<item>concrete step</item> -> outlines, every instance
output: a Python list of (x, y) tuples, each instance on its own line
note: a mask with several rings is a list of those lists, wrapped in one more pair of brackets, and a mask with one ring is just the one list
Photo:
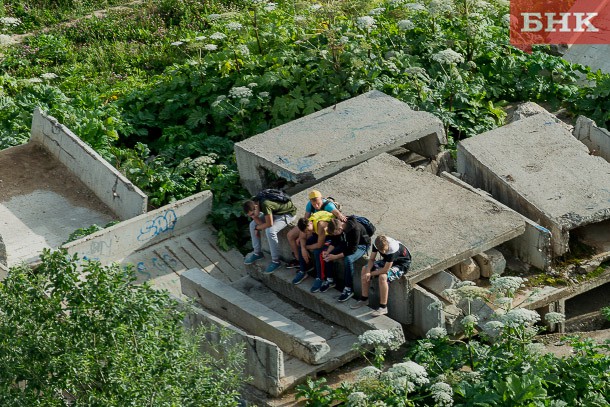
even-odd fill
[[(194, 299), (206, 308), (223, 319), (249, 332), (255, 333), (260, 336), (277, 344), (284, 352), (311, 364), (321, 364), (328, 360), (329, 346), (325, 339), (311, 330), (301, 325), (297, 321), (300, 312), (277, 297), (270, 294), (268, 289), (263, 289), (262, 285), (251, 278), (247, 277), (240, 281), (239, 287), (242, 291), (216, 279), (200, 269), (193, 269), (182, 273), (181, 278), (182, 290), (184, 294)], [(309, 328), (314, 329), (317, 324), (309, 323)], [(258, 299), (253, 298), (249, 295), (258, 293)], [(272, 300), (273, 306), (264, 305)]]
[(369, 330), (386, 330), (391, 331), (399, 344), (405, 343), (404, 333), (400, 323), (386, 316), (372, 316), (373, 310), (368, 307), (362, 307), (358, 309), (351, 309), (350, 305), (354, 303), (354, 299), (341, 303), (337, 302), (340, 292), (335, 289), (331, 289), (325, 293), (313, 293), (309, 292), (315, 279), (309, 278), (297, 286), (291, 283), (296, 271), (282, 268), (271, 274), (263, 273), (263, 265), (254, 264), (246, 267), (250, 276), (260, 281), (272, 290), (321, 316), (335, 324), (345, 327), (353, 333), (359, 335)]

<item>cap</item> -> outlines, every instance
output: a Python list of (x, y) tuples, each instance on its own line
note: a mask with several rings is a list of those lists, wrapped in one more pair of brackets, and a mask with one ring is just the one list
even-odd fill
[(309, 193), (308, 197), (310, 200), (313, 199), (322, 197), (322, 193), (317, 190), (313, 190)]

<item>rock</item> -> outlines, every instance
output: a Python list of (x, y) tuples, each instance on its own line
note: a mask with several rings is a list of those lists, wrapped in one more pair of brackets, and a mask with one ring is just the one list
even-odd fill
[(480, 272), (482, 277), (489, 278), (493, 275), (502, 275), (506, 267), (506, 261), (502, 253), (495, 249), (490, 249), (473, 257), (474, 260), (480, 268)]
[(451, 268), (451, 272), (458, 278), (463, 281), (475, 281), (479, 279), (481, 275), (479, 266), (477, 264), (472, 258), (468, 259), (456, 265)]

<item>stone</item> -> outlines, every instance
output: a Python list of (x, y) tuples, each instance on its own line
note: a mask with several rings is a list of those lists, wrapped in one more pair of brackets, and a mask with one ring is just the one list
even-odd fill
[(452, 289), (460, 280), (454, 275), (446, 271), (441, 271), (437, 273), (418, 283), (429, 291), (438, 296), (450, 302), (450, 299), (443, 295), (443, 291), (447, 289)]
[(469, 259), (457, 264), (451, 268), (451, 272), (459, 279), (463, 281), (474, 281), (478, 280), (481, 276), (480, 268), (475, 261), (471, 257)]
[(496, 249), (490, 249), (473, 257), (474, 261), (476, 262), (480, 269), (481, 277), (489, 278), (493, 275), (501, 275), (504, 271), (506, 267), (506, 261), (504, 257), (501, 252)]

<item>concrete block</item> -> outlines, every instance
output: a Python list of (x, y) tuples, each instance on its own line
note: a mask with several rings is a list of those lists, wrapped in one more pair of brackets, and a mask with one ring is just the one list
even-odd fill
[(482, 277), (489, 278), (493, 275), (501, 275), (505, 271), (506, 265), (506, 261), (503, 255), (498, 250), (494, 249), (490, 249), (486, 251), (472, 257), (479, 267), (480, 271)]
[(106, 205), (118, 216), (122, 219), (128, 219), (146, 212), (148, 197), (90, 147), (54, 118), (45, 114), (38, 107), (33, 113), (30, 142), (37, 143), (47, 149), (52, 154), (85, 184)]
[(598, 156), (610, 162), (610, 132), (603, 128), (599, 128), (594, 121), (584, 116), (578, 116), (573, 132), (574, 137), (586, 145), (592, 155)]
[(463, 281), (475, 281), (481, 277), (481, 271), (477, 263), (471, 258), (457, 264), (450, 269), (453, 274), (459, 279)]
[(413, 289), (413, 307), (414, 315), (413, 322), (408, 328), (415, 334), (423, 337), (431, 329), (437, 327), (445, 327), (445, 314), (442, 307), (430, 307), (430, 305), (441, 302), (441, 300), (431, 293), (419, 286), (415, 286)]
[(181, 274), (182, 293), (192, 298), (224, 319), (240, 326), (250, 332), (255, 332), (260, 336), (275, 343), (284, 351), (308, 363), (319, 364), (326, 361), (330, 348), (325, 339), (308, 330), (229, 286), (215, 279), (199, 269), (193, 269)]
[(444, 305), (443, 309), (445, 317), (445, 328), (449, 335), (457, 335), (464, 330), (461, 324), (462, 314), (461, 309), (454, 304), (449, 303)]
[(462, 141), (458, 145), (458, 171), (464, 174), (465, 181), (492, 194), (495, 199), (536, 222), (551, 232), (552, 256), (563, 255), (568, 249), (570, 230), (609, 219), (610, 211), (610, 164), (600, 157), (590, 155), (588, 148), (576, 139), (555, 116), (545, 113), (541, 113)]
[[(509, 240), (502, 245), (522, 261), (542, 270), (546, 270), (550, 268), (552, 260), (551, 233), (549, 230), (539, 225), (523, 215), (520, 215), (525, 223), (525, 229), (524, 233)], [(453, 174), (443, 172), (440, 176), (451, 182), (475, 193), (486, 199), (496, 207), (502, 210), (512, 211), (512, 209), (496, 200), (487, 192), (472, 186), (461, 180)]]
[(321, 180), (384, 152), (391, 151), (401, 146), (407, 145), (420, 154), (430, 158), (435, 157), (441, 145), (446, 144), (446, 135), (441, 121), (430, 113), (413, 110), (403, 102), (375, 90), (285, 124), (235, 144), (236, 159), (242, 183), (249, 192), (254, 194), (267, 185), (265, 171), (302, 186)]
[(64, 245), (70, 254), (78, 253), (81, 259), (97, 260), (105, 264), (115, 261), (119, 261), (133, 253), (141, 249), (199, 228), (203, 226), (204, 222), (212, 207), (212, 193), (207, 190), (150, 212), (119, 223), (113, 226)]
[(442, 271), (418, 283), (418, 285), (422, 286), (428, 291), (439, 297), (444, 299), (446, 301), (450, 301), (450, 298), (448, 298), (443, 295), (443, 291), (447, 289), (452, 289), (460, 280), (454, 275), (446, 271)]
[[(192, 329), (202, 326), (214, 328), (206, 331), (207, 339), (213, 343), (215, 339), (220, 340), (221, 330), (229, 330), (233, 335), (228, 339), (231, 344), (236, 343), (244, 345), (246, 362), (244, 366), (244, 377), (249, 377), (248, 383), (273, 396), (279, 396), (285, 389), (283, 382), (285, 377), (284, 362), (284, 356), (282, 350), (274, 343), (258, 336), (248, 334), (239, 328), (197, 307), (190, 307), (190, 311), (185, 320), (185, 326)], [(203, 350), (209, 350), (204, 347)]]

